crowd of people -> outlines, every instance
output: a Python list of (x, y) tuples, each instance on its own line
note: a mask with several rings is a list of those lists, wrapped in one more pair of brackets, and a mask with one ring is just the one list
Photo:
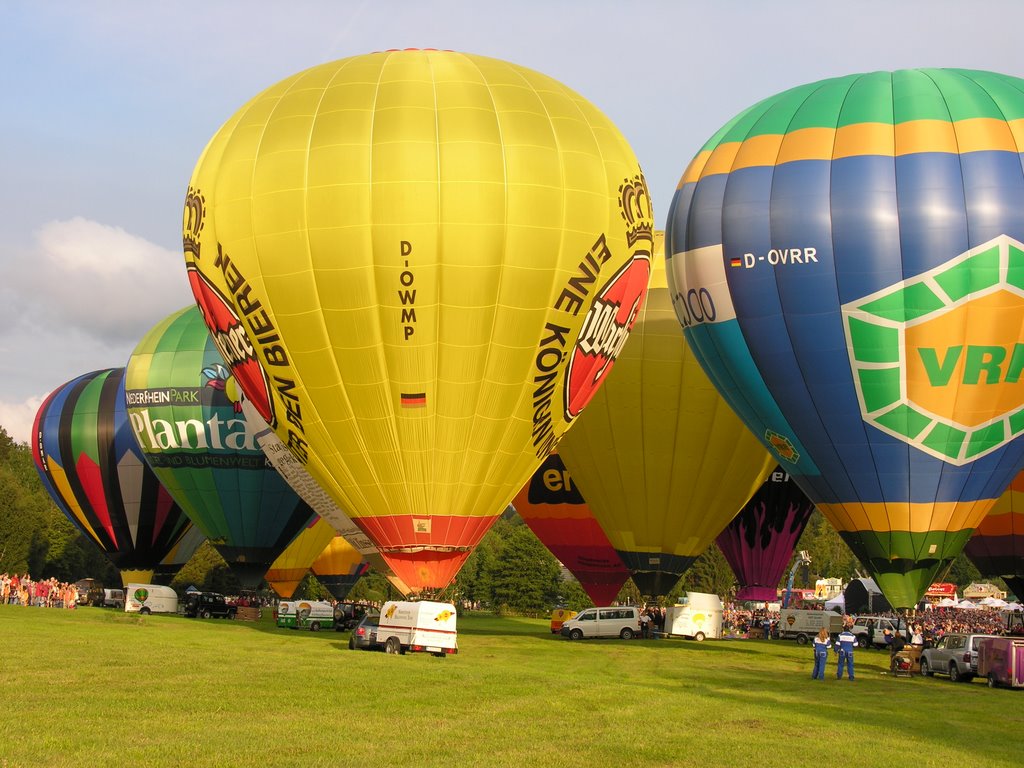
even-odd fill
[(4, 572), (0, 576), (0, 603), (36, 607), (74, 608), (77, 604), (78, 591), (74, 584), (60, 582), (54, 578), (42, 580), (33, 580), (27, 572), (21, 575)]
[[(916, 612), (909, 622), (907, 642), (911, 642), (919, 634), (921, 639), (920, 644), (927, 646), (935, 643), (944, 635), (952, 633), (965, 633), (998, 634), (1005, 628), (1005, 621), (1000, 609), (985, 607), (968, 608), (946, 607), (937, 607), (930, 610)], [(896, 619), (901, 617), (896, 613), (878, 614), (883, 617)]]
[[(932, 644), (944, 635), (951, 633), (998, 633), (1004, 628), (1005, 623), (1000, 609), (986, 607), (964, 608), (950, 607), (946, 608), (936, 607), (930, 610), (916, 611), (910, 621), (911, 626), (919, 626), (924, 644)], [(770, 639), (778, 636), (779, 611), (746, 608), (740, 604), (726, 603), (723, 612), (723, 637), (747, 637), (753, 629), (763, 637)], [(889, 612), (874, 615), (889, 618), (904, 618), (900, 614)], [(905, 639), (909, 643), (914, 632), (912, 628)]]

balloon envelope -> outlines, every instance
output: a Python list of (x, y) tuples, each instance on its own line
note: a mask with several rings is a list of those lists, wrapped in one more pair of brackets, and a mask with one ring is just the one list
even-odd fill
[(717, 537), (716, 542), (736, 576), (740, 586), (735, 595), (737, 600), (754, 601), (775, 601), (778, 596), (778, 587), (793, 554), (796, 545), (814, 510), (814, 506), (787, 473), (777, 466), (768, 478), (736, 516)]
[(152, 583), (163, 585), (169, 585), (175, 577), (189, 561), (200, 547), (207, 539), (200, 529), (190, 522), (182, 536), (155, 568)]
[(312, 521), (306, 526), (274, 561), (264, 577), (276, 594), (283, 599), (290, 599), (302, 580), (309, 571), (312, 564), (337, 533), (323, 518), (315, 517)]
[(124, 399), (124, 367), (87, 373), (61, 386), (48, 396), (35, 416), (33, 454), (43, 485), (68, 519), (90, 538), (122, 573), (123, 581), (149, 581), (160, 561), (174, 548), (189, 527), (189, 520), (146, 463), (129, 426)]
[(647, 300), (613, 370), (579, 419), (559, 444), (559, 454), (643, 595), (666, 595), (689, 566), (702, 553), (762, 483), (774, 461), (729, 408), (700, 367), (681, 334), (672, 309), (662, 258), (655, 258)]
[[(314, 561), (311, 567), (318, 581), (329, 590), (335, 599), (343, 600), (361, 576), (370, 568), (359, 552), (348, 541), (345, 537), (339, 535), (331, 539)], [(404, 596), (410, 590), (400, 582), (391, 581)]]
[(1024, 381), (1019, 377), (1024, 316), (1024, 184), (1018, 138), (1024, 111), (1024, 81), (994, 73), (930, 69), (852, 75), (802, 86), (762, 101), (729, 122), (704, 146), (684, 173), (670, 210), (665, 239), (675, 306), (689, 341), (719, 389), (840, 533), (896, 608), (915, 606), (940, 569), (952, 560), (1024, 461)]
[(1018, 600), (1024, 599), (1024, 472), (1014, 478), (1006, 492), (1001, 495), (966, 544), (965, 552), (984, 577), (1002, 577)]
[(182, 237), (192, 290), (242, 390), (313, 477), (376, 543), (399, 577), (415, 589), (443, 587), (591, 396), (612, 364), (646, 288), (653, 223), (646, 183), (629, 145), (609, 120), (586, 100), (548, 77), (505, 62), (451, 51), (403, 50), (358, 56), (308, 69), (272, 86), (241, 108), (212, 139), (195, 167), (185, 205)]
[(371, 540), (332, 499), (309, 474), (304, 465), (295, 458), (277, 435), (263, 420), (250, 401), (243, 398), (242, 409), (249, 427), (254, 430), (256, 441), (274, 467), (296, 493), (322, 518), (359, 553), (360, 557), (371, 567), (383, 574), (404, 596), (410, 590), (394, 573)]
[(542, 463), (512, 501), (516, 511), (537, 537), (572, 574), (597, 606), (611, 605), (630, 574), (601, 528), (558, 454), (553, 452)]
[(297, 496), (266, 459), (239, 408), (237, 390), (196, 306), (178, 311), (156, 325), (137, 345), (126, 368), (126, 396), (132, 429), (150, 466), (196, 526), (204, 533), (245, 587), (256, 587), (276, 557), (313, 518), (312, 510)]

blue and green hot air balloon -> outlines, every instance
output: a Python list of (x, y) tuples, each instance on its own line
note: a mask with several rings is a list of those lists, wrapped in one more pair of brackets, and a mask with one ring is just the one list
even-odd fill
[(245, 587), (256, 587), (275, 559), (314, 516), (310, 507), (302, 501), (267, 460), (255, 437), (256, 430), (244, 419), (236, 386), (196, 306), (189, 306), (158, 323), (137, 345), (127, 365), (125, 393), (130, 424), (150, 466), (195, 524), (210, 541)]
[(853, 75), (801, 86), (764, 100), (735, 117), (708, 141), (685, 170), (672, 203), (666, 227), (666, 249), (674, 306), (689, 342), (723, 396), (829, 519), (896, 607), (914, 606), (938, 572), (956, 555), (1024, 462), (1024, 290), (1024, 80), (991, 72), (923, 69)]

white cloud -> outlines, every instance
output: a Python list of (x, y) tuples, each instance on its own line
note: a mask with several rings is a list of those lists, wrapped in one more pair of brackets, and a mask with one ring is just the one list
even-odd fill
[(35, 233), (35, 244), (16, 267), (8, 261), (5, 282), (18, 315), (33, 326), (56, 333), (74, 331), (101, 341), (120, 343), (137, 340), (155, 323), (193, 300), (186, 281), (183, 255), (158, 246), (123, 229), (78, 217), (69, 220), (48, 222)]
[(0, 424), (12, 439), (16, 442), (29, 442), (35, 416), (46, 396), (32, 396), (21, 402), (12, 403), (0, 401)]

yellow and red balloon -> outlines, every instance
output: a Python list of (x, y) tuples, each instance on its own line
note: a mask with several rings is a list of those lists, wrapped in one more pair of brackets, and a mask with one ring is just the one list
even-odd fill
[(649, 273), (653, 221), (647, 186), (632, 150), (613, 124), (588, 101), (551, 78), (502, 61), (449, 51), (403, 50), (356, 56), (303, 71), (255, 96), (217, 132), (199, 159), (187, 192), (183, 223), (184, 249), (193, 293), (242, 390), (313, 477), (376, 543), (398, 576), (416, 590), (448, 585), (468, 554), (588, 401), (612, 365), (642, 302)]

